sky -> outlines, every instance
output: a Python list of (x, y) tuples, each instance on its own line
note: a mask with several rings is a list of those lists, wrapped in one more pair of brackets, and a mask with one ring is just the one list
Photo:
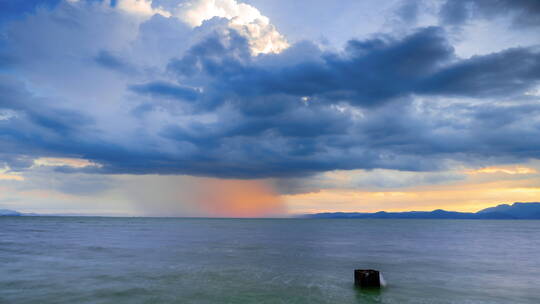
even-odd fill
[(331, 211), (357, 212), (427, 210), (475, 211), (501, 203), (540, 201), (540, 2), (536, 0), (350, 0), (334, 1), (308, 0), (4, 0), (0, 2), (0, 208), (44, 214), (68, 214), (150, 216), (267, 217)]

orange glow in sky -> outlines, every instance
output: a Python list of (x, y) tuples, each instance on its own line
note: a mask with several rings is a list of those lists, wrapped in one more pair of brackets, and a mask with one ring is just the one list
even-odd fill
[(285, 205), (281, 197), (274, 192), (272, 188), (263, 182), (250, 180), (230, 180), (204, 179), (198, 186), (195, 196), (197, 203), (204, 213), (214, 217), (266, 217), (279, 216), (286, 213)]
[(538, 171), (532, 168), (517, 166), (513, 166), (509, 167), (487, 167), (475, 170), (465, 172), (471, 174), (480, 174), (484, 173), (485, 174), (502, 173), (514, 175), (519, 174), (531, 174), (538, 173)]
[[(498, 167), (489, 167), (473, 170), (463, 170), (466, 178), (462, 180), (432, 185), (423, 185), (406, 187), (373, 189), (368, 187), (354, 189), (350, 187), (337, 187), (306, 193), (283, 196), (292, 214), (327, 212), (365, 212), (388, 211), (428, 211), (436, 209), (443, 209), (452, 211), (475, 212), (482, 209), (504, 203), (523, 202), (540, 202), (540, 176), (536, 168), (524, 166), (500, 166)], [(347, 179), (340, 178), (339, 181), (346, 183)]]

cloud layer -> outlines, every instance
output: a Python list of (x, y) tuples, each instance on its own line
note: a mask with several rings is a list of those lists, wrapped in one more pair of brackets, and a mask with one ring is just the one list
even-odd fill
[[(417, 171), (443, 170), (456, 163), (478, 166), (517, 162), (539, 158), (540, 152), (540, 106), (537, 92), (540, 79), (540, 52), (536, 45), (516, 46), (488, 54), (462, 58), (456, 54), (444, 22), (456, 24), (465, 20), (456, 17), (461, 9), (473, 9), (486, 18), (496, 13), (482, 1), (441, 5), (441, 25), (410, 29), (407, 33), (376, 34), (364, 39), (352, 39), (342, 48), (325, 48), (312, 41), (300, 41), (289, 44), (265, 16), (253, 6), (233, 1), (188, 1), (171, 8), (144, 0), (117, 1), (65, 1), (43, 4), (32, 10), (14, 7), (11, 20), (1, 23), (0, 64), (0, 161), (13, 172), (30, 169), (34, 159), (45, 157), (84, 159), (100, 166), (66, 167), (64, 171), (116, 174), (179, 174), (231, 178), (302, 177), (333, 170), (382, 169)], [(507, 8), (514, 14), (527, 14), (528, 24), (534, 24), (537, 15), (531, 3), (498, 1), (497, 15)]]

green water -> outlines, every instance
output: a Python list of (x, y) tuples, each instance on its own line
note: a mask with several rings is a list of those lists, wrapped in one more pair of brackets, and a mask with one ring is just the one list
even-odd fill
[[(540, 221), (379, 220), (233, 219), (74, 218), (60, 217), (2, 217), (0, 221), (0, 303), (307, 303), (540, 303)], [(363, 292), (353, 287), (353, 268), (373, 268), (381, 270), (389, 286), (380, 292)]]

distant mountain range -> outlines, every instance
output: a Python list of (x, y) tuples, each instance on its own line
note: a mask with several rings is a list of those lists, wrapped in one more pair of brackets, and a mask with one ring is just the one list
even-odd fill
[(382, 211), (373, 213), (343, 212), (307, 214), (300, 217), (305, 218), (349, 218), (372, 219), (517, 219), (521, 220), (528, 219), (540, 219), (540, 202), (532, 202), (526, 203), (516, 202), (511, 205), (507, 204), (502, 204), (497, 206), (484, 209), (474, 213), (447, 211), (439, 209), (432, 211), (389, 212)]
[(13, 210), (5, 209), (0, 209), (0, 216), (19, 216), (23, 215), (23, 214)]
[[(302, 218), (324, 219), (329, 218), (348, 218), (371, 219), (494, 219), (535, 220), (540, 219), (540, 202), (532, 202), (526, 203), (516, 202), (511, 205), (507, 204), (502, 204), (495, 207), (486, 208), (475, 213), (448, 211), (440, 209), (428, 211), (392, 212), (387, 212), (383, 211), (372, 213), (346, 212), (324, 213), (309, 214), (298, 216)], [(17, 211), (6, 209), (0, 209), (0, 216), (35, 216), (38, 214), (28, 213), (21, 213)]]

